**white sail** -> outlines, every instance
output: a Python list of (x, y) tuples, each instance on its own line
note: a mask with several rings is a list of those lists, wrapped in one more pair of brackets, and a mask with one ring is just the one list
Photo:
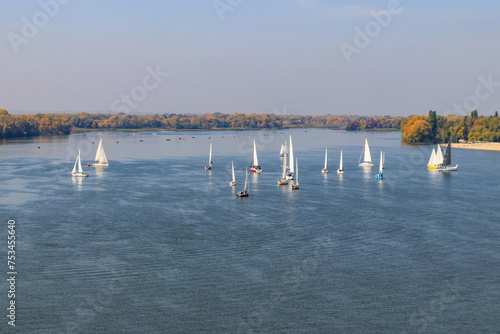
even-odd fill
[(80, 154), (80, 149), (79, 152), (77, 159), (78, 163), (78, 171), (79, 173), (83, 173), (83, 169), (82, 168)]
[(244, 191), (248, 190), (247, 189), (248, 172), (248, 168), (246, 168), (246, 175), (245, 180)]
[(284, 180), (286, 179), (287, 167), (287, 161), (286, 154), (284, 158), (283, 157), (284, 164), (282, 170), (282, 179)]
[(294, 161), (293, 148), (291, 134), (290, 136), (290, 152), (289, 159), (290, 163), (289, 164), (290, 168), (289, 169), (291, 173), (294, 173)]
[(382, 174), (383, 172), (383, 154), (381, 150), (380, 155), (380, 159), (379, 170), (379, 174)]
[(443, 162), (443, 157), (441, 148), (439, 144), (437, 146), (436, 155), (436, 159), (435, 164), (438, 165), (442, 164)]
[(71, 174), (75, 174), (77, 172), (77, 168), (80, 156), (81, 155), (78, 155), (75, 161), (75, 163), (72, 171)]
[(212, 164), (212, 144), (210, 144), (209, 159), (209, 166), (213, 165)]
[(326, 171), (327, 167), (327, 147), (325, 150), (325, 159), (324, 168)]
[(98, 164), (103, 165), (107, 165), (108, 163), (108, 161), (106, 155), (104, 151), (102, 141), (102, 137), (99, 144), (94, 161), (98, 161)]
[(436, 162), (436, 154), (435, 149), (433, 149), (429, 160), (428, 162), (428, 166), (433, 166), (437, 165)]
[(339, 170), (343, 170), (343, 162), (342, 151), (341, 149), (340, 159)]
[(372, 163), (371, 156), (370, 151), (367, 139), (365, 139), (364, 157), (364, 162)]
[(284, 156), (285, 152), (285, 144), (281, 144), (280, 155), (280, 156)]
[(234, 164), (232, 160), (232, 162), (232, 181), (235, 182), (235, 177)]
[(258, 162), (257, 153), (255, 139), (254, 141), (253, 158), (253, 166), (257, 166), (259, 165)]

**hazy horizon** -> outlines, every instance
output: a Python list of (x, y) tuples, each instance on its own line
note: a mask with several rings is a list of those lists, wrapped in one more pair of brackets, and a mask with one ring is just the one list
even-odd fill
[(463, 1), (358, 1), (356, 6), (345, 0), (332, 3), (325, 0), (254, 1), (228, 0), (169, 1), (165, 3), (150, 1), (110, 1), (103, 3), (95, 1), (42, 0), (2, 3), (1, 19), (0, 58), (0, 107), (14, 112), (96, 112), (138, 114), (241, 113), (311, 115), (381, 115), (404, 116), (436, 110), (439, 115), (455, 114), (464, 115), (476, 108), (481, 115), (490, 115), (500, 108), (500, 72), (496, 63), (500, 52), (498, 15), (500, 3), (491, 0), (474, 3)]

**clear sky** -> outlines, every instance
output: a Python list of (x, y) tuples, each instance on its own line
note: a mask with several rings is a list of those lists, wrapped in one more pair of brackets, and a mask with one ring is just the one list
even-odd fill
[(0, 0), (0, 109), (51, 112), (66, 111), (97, 111), (137, 113), (177, 113), (234, 112), (253, 113), (395, 115), (425, 114), (432, 109), (441, 114), (462, 113), (476, 106), (480, 114), (491, 114), (500, 108), (500, 1), (420, 0), (347, 1), (319, 0), (201, 0), (131, 1), (61, 0), (15, 1)]

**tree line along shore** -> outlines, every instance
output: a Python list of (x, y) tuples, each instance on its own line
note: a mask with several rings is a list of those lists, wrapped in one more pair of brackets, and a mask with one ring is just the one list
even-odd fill
[(479, 116), (476, 109), (471, 114), (463, 117), (454, 115), (444, 116), (437, 115), (436, 111), (429, 111), (428, 116), (414, 116), (402, 117), (380, 116), (336, 115), (312, 116), (265, 114), (230, 114), (216, 113), (199, 115), (195, 114), (151, 114), (147, 115), (92, 113), (40, 113), (32, 115), (10, 115), (6, 109), (0, 109), (0, 138), (8, 138), (47, 135), (67, 135), (73, 131), (104, 130), (136, 130), (147, 129), (170, 130), (241, 130), (264, 129), (297, 128), (319, 128), (342, 129), (348, 131), (379, 130), (400, 130), (402, 134), (402, 140), (408, 144), (468, 141), (477, 141), (500, 142), (500, 120), (497, 112), (492, 116)]

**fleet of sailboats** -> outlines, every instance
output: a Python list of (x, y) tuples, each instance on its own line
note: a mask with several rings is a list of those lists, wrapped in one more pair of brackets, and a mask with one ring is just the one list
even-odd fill
[(96, 153), (95, 158), (94, 160), (98, 162), (91, 165), (98, 167), (105, 167), (109, 166), (109, 164), (105, 153), (104, 150), (102, 142), (102, 138), (101, 137)]
[(210, 142), (209, 157), (209, 163), (206, 167), (205, 165), (205, 170), (211, 170), (212, 168), (212, 145)]
[(234, 168), (234, 164), (232, 160), (232, 181), (229, 182), (229, 185), (232, 187), (236, 186), (235, 173)]
[(327, 164), (327, 147), (325, 150), (325, 157), (324, 168), (322, 169), (322, 173), (326, 173), (324, 174), (328, 173)]
[(343, 164), (343, 158), (342, 151), (341, 149), (340, 156), (340, 160), (339, 169), (337, 171), (338, 174), (342, 174), (344, 173)]
[(89, 175), (83, 172), (82, 166), (81, 164), (80, 151), (79, 149), (78, 155), (73, 168), (71, 175), (75, 177), (88, 177)]
[[(372, 167), (375, 165), (372, 163), (370, 151), (367, 139), (365, 139), (365, 145), (359, 160), (358, 162), (358, 166), (367, 167)], [(361, 163), (361, 157), (363, 157), (363, 161)]]
[(261, 166), (259, 165), (258, 160), (257, 154), (256, 143), (254, 139), (253, 146), (252, 163), (250, 168), (251, 172), (260, 173), (262, 172)]

